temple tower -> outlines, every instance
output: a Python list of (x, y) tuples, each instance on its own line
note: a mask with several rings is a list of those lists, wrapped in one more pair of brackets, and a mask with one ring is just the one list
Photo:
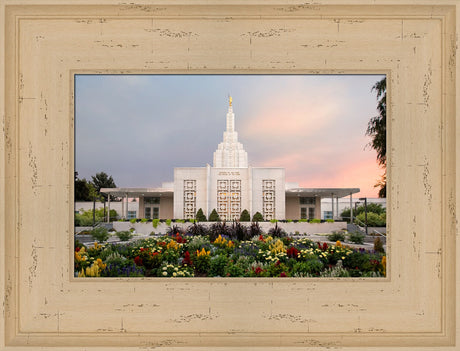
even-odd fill
[(234, 121), (234, 116), (231, 97), (229, 97), (229, 106), (226, 121), (226, 130), (223, 134), (223, 142), (219, 144), (217, 149), (214, 153), (213, 163), (213, 167), (220, 168), (248, 168), (248, 159), (247, 152), (243, 149), (243, 145), (238, 142), (238, 135), (235, 130)]

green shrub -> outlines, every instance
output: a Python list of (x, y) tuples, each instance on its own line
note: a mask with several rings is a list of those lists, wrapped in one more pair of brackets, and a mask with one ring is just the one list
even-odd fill
[(99, 242), (102, 242), (107, 241), (108, 237), (109, 239), (109, 234), (107, 228), (103, 227), (96, 227), (91, 230), (91, 234), (93, 238)]
[(339, 241), (343, 242), (345, 240), (345, 236), (344, 233), (339, 232), (335, 231), (328, 235), (327, 236), (328, 240), (334, 242)]
[(240, 218), (240, 222), (249, 222), (250, 220), (250, 216), (249, 212), (245, 209), (241, 212)]
[(298, 222), (301, 223), (305, 223), (309, 221), (306, 219), (299, 219)]
[(133, 224), (136, 223), (137, 219), (136, 221), (136, 218), (132, 218), (134, 219), (130, 219), (129, 222)]
[(279, 221), (276, 219), (272, 219), (271, 218), (270, 223), (276, 223)]
[[(84, 211), (81, 213), (76, 213), (75, 216), (75, 226), (89, 226), (93, 225), (93, 211), (91, 208), (90, 210)], [(104, 210), (102, 207), (95, 210), (95, 221), (98, 222), (102, 222), (106, 221), (106, 214), (104, 217)], [(111, 208), (110, 213), (110, 221), (116, 221), (118, 216), (117, 212)]]
[(225, 276), (225, 271), (227, 266), (229, 262), (229, 258), (224, 255), (216, 255), (218, 256), (213, 256), (211, 259), (210, 267), (208, 276), (221, 276), (221, 277)]
[(357, 244), (362, 244), (364, 243), (364, 239), (365, 235), (359, 232), (351, 232), (353, 233), (349, 233), (348, 238), (350, 242)]
[(129, 231), (120, 231), (116, 233), (116, 234), (121, 241), (127, 241), (132, 238), (133, 234)]
[(311, 219), (310, 218), (309, 223), (321, 223), (321, 220), (319, 219), (317, 219), (313, 218), (315, 219)]
[(167, 226), (170, 226), (172, 222), (172, 220), (170, 219), (166, 219), (165, 223), (166, 223)]
[(154, 228), (158, 228), (157, 227), (160, 222), (160, 220), (158, 219), (153, 219), (152, 221), (152, 225)]
[(196, 216), (196, 220), (199, 222), (205, 222), (207, 219), (203, 212), (203, 211), (201, 208), (197, 211)]
[[(367, 212), (367, 225), (372, 227), (376, 227), (385, 226), (386, 224), (386, 217), (385, 215), (383, 219), (379, 214), (371, 212)], [(365, 213), (362, 213), (357, 216), (357, 218), (360, 223), (364, 224), (366, 223), (365, 218)]]
[(262, 214), (259, 212), (257, 212), (253, 215), (252, 222), (260, 222), (264, 221)]
[(324, 265), (320, 260), (316, 259), (313, 259), (302, 262), (296, 262), (293, 267), (293, 271), (298, 272), (299, 276), (316, 276), (320, 273), (324, 266)]
[(143, 218), (142, 218), (140, 222), (142, 223), (146, 223), (148, 220), (149, 219)]
[(220, 218), (216, 210), (217, 209), (213, 209), (210, 215), (209, 216), (209, 221), (212, 222), (219, 222), (220, 220)]
[(334, 223), (334, 219), (326, 219), (326, 222), (329, 223)]

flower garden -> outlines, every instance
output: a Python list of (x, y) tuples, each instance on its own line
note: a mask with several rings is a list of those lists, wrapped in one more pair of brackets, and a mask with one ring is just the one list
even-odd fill
[(384, 277), (386, 273), (386, 257), (384, 252), (348, 246), (339, 241), (334, 243), (316, 242), (306, 238), (295, 238), (276, 230), (268, 233), (260, 233), (252, 236), (250, 231), (233, 235), (221, 225), (223, 234), (207, 234), (190, 231), (183, 232), (173, 227), (168, 234), (130, 242), (103, 244), (96, 242), (86, 247), (77, 240), (75, 244), (75, 276), (82, 277)]

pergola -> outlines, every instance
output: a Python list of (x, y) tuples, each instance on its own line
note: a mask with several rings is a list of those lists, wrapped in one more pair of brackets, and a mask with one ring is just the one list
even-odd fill
[[(302, 197), (302, 196), (326, 198), (331, 198), (332, 210), (332, 217), (334, 218), (338, 216), (338, 199), (346, 196), (350, 196), (350, 213), (351, 221), (352, 223), (353, 214), (352, 195), (359, 192), (361, 190), (358, 188), (292, 188), (286, 190), (286, 197)], [(334, 212), (334, 197), (336, 200), (336, 208)]]
[[(122, 198), (122, 217), (127, 217), (128, 211), (128, 198), (136, 198), (149, 196), (156, 197), (173, 197), (173, 189), (167, 188), (101, 188), (101, 193), (113, 196)], [(110, 196), (108, 196), (108, 210), (107, 214), (108, 218), (107, 220), (109, 221), (110, 206)]]

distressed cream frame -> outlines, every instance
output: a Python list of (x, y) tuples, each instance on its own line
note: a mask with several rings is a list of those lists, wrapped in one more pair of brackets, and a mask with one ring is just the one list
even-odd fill
[[(455, 1), (417, 1), (325, 0), (308, 3), (286, 0), (221, 1), (217, 0), (142, 1), (131, 4), (108, 0), (1, 0), (1, 56), (0, 93), (2, 128), (0, 139), (0, 236), (2, 311), (0, 325), (0, 347), (6, 350), (67, 350), (70, 345), (84, 350), (101, 345), (103, 350), (124, 349), (231, 349), (322, 349), (403, 350), (415, 350), (424, 345), (425, 350), (459, 350), (459, 246), (456, 209), (459, 203), (459, 116), (457, 104), (457, 42), (459, 3)], [(383, 73), (388, 74), (388, 149), (389, 275), (382, 279), (73, 279), (72, 223), (73, 217), (73, 75), (77, 73), (209, 73), (350, 74)]]

